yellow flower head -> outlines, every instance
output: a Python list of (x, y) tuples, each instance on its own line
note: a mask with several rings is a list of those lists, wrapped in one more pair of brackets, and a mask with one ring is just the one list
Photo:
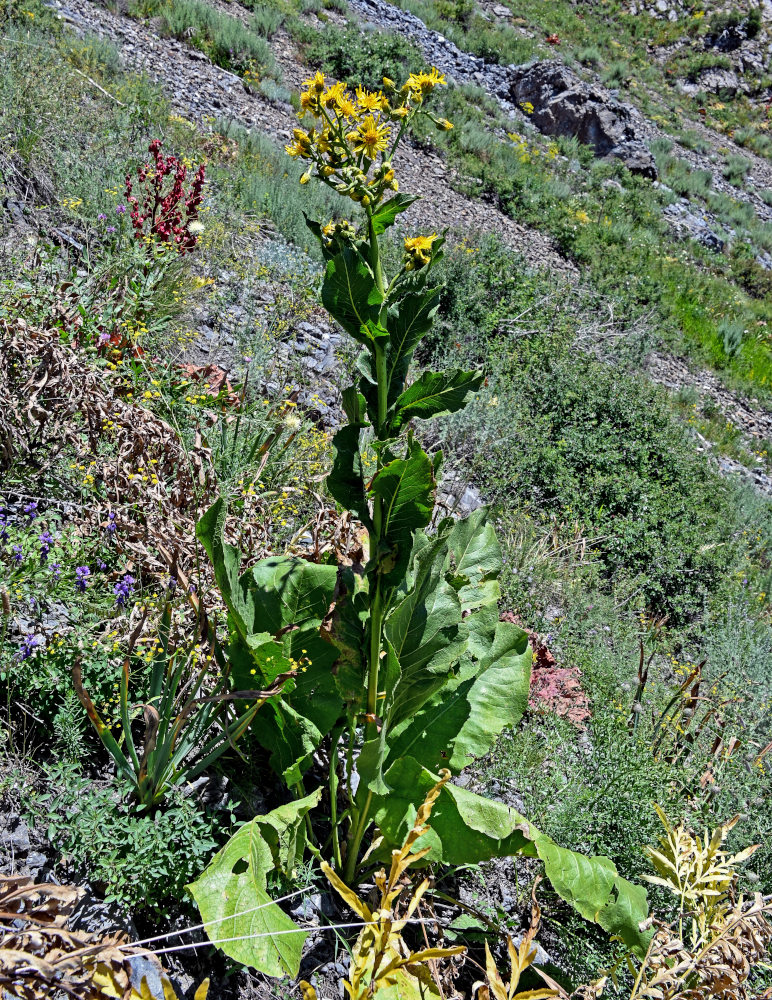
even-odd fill
[(310, 91), (306, 91), (301, 93), (299, 97), (300, 103), (300, 109), (298, 116), (302, 119), (306, 113), (310, 112), (315, 115), (319, 115), (319, 98)]
[(420, 100), (427, 95), (437, 86), (446, 84), (444, 76), (434, 66), (429, 73), (423, 72), (415, 74), (411, 74), (403, 88), (411, 93), (415, 99)]
[(438, 238), (436, 232), (430, 236), (420, 236), (404, 239), (404, 246), (406, 253), (413, 268), (418, 268), (422, 267), (430, 262), (433, 243)]
[(354, 151), (358, 153), (363, 152), (370, 160), (374, 159), (377, 153), (384, 151), (387, 147), (391, 129), (391, 125), (378, 123), (373, 115), (368, 115), (359, 125), (354, 135), (355, 142)]
[(345, 92), (345, 84), (342, 82), (338, 82), (329, 86), (320, 97), (320, 103), (324, 106), (335, 105)]
[(308, 87), (310, 92), (318, 98), (323, 92), (325, 88), (325, 75), (318, 70), (315, 75), (304, 82), (304, 86)]
[(371, 111), (382, 110), (385, 100), (381, 92), (370, 92), (360, 86), (356, 88), (357, 105), (364, 111)]

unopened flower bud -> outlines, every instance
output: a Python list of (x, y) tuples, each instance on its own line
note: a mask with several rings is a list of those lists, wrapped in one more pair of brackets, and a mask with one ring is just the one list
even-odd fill
[(382, 79), (383, 86), (385, 90), (390, 91), (394, 90), (396, 85), (394, 81), (388, 77), (384, 76)]
[(449, 120), (445, 119), (438, 119), (435, 123), (439, 131), (447, 131), (452, 130), (454, 126)]
[(307, 171), (300, 178), (300, 184), (303, 185), (307, 184), (311, 178), (311, 173)]

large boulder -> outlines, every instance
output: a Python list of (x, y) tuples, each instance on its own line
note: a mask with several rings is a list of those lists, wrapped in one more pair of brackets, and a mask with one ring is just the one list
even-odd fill
[(641, 139), (643, 127), (641, 119), (632, 108), (616, 100), (602, 87), (586, 83), (561, 62), (549, 60), (511, 68), (510, 96), (514, 103), (527, 109), (534, 124), (544, 133), (550, 135), (575, 136), (581, 142), (593, 148), (598, 156), (615, 156), (622, 160), (631, 171), (653, 179), (657, 177), (654, 157)]

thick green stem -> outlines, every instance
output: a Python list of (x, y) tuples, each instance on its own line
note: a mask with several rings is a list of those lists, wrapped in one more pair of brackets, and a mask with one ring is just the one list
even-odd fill
[(343, 877), (344, 882), (348, 885), (353, 885), (356, 876), (358, 855), (364, 835), (369, 824), (369, 812), (374, 794), (370, 791), (359, 816), (356, 826), (352, 827), (348, 841), (346, 862)]
[(332, 734), (329, 768), (329, 787), (333, 853), (336, 870), (341, 871), (342, 862), (338, 829), (340, 823), (337, 813), (338, 779), (338, 751), (340, 735), (339, 730)]
[[(366, 712), (367, 718), (365, 740), (376, 739), (378, 735), (378, 725), (376, 721), (378, 704), (379, 671), (382, 649), (383, 609), (383, 593), (378, 564), (378, 557), (383, 535), (384, 504), (382, 498), (376, 498), (373, 506), (372, 527), (370, 534), (370, 556), (373, 566), (371, 581), (371, 605), (370, 609)], [(373, 799), (370, 791), (361, 811), (356, 812), (352, 802), (352, 821), (347, 840), (347, 852), (344, 875), (345, 882), (352, 883), (356, 875), (358, 856), (364, 836), (369, 825), (369, 810)], [(375, 433), (377, 438), (383, 439), (386, 434), (388, 399), (387, 361), (385, 346), (377, 341), (373, 346), (378, 399)], [(371, 210), (366, 208), (368, 227), (370, 263), (378, 290), (385, 298), (386, 290), (377, 237), (373, 223)], [(377, 470), (382, 466), (379, 454)]]

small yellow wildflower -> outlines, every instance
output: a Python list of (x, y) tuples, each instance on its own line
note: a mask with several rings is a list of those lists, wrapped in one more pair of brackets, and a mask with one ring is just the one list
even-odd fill
[(384, 97), (380, 91), (376, 92), (367, 91), (363, 87), (359, 86), (356, 90), (357, 103), (360, 108), (365, 111), (371, 111), (381, 110), (384, 102)]
[(368, 159), (374, 159), (376, 154), (383, 151), (387, 148), (391, 129), (391, 125), (378, 123), (373, 115), (368, 115), (359, 125), (355, 134), (354, 152), (364, 152)]
[(325, 88), (325, 78), (323, 73), (318, 70), (314, 76), (305, 81), (303, 85), (309, 88), (309, 90), (314, 96), (319, 97), (323, 92)]
[(422, 267), (430, 262), (433, 243), (438, 238), (436, 233), (429, 236), (420, 236), (404, 239), (404, 246), (406, 253), (409, 258), (409, 269), (414, 269)]

